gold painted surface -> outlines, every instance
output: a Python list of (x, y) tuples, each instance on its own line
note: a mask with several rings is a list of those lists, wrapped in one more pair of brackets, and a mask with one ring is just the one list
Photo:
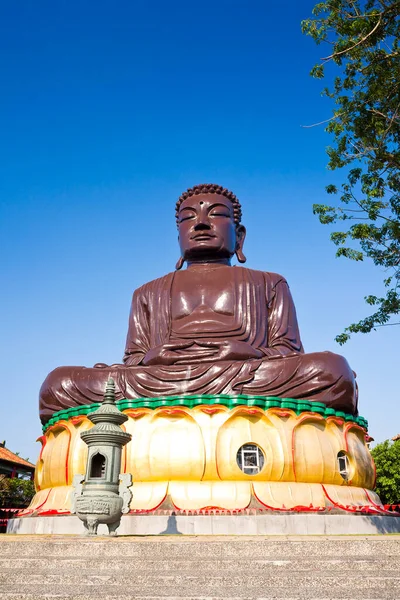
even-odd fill
[(371, 505), (371, 501), (380, 506), (381, 504), (379, 497), (375, 492), (362, 488), (347, 486), (349, 487), (344, 487), (332, 485), (325, 485), (324, 490), (326, 495), (333, 505), (340, 507), (338, 508), (353, 506), (351, 507)]
[(295, 427), (293, 436), (294, 452), (294, 463), (296, 479), (298, 481), (312, 483), (337, 483), (339, 486), (343, 480), (337, 470), (337, 453), (345, 448), (343, 439), (341, 447), (336, 437), (331, 435), (330, 427), (325, 423), (325, 419), (317, 415), (301, 415), (302, 419)]
[(352, 472), (351, 482), (353, 486), (358, 486), (370, 489), (374, 488), (375, 478), (375, 469), (369, 452), (367, 453), (364, 451), (365, 441), (362, 429), (359, 427), (350, 423), (345, 426), (344, 431), (344, 435), (347, 447), (348, 455)]
[(46, 442), (41, 457), (43, 462), (41, 471), (40, 489), (52, 488), (53, 487), (67, 485), (66, 471), (69, 457), (70, 430), (62, 421), (50, 429), (48, 437), (46, 431)]
[(254, 495), (265, 507), (280, 510), (284, 508), (290, 509), (301, 506), (306, 507), (325, 507), (327, 504), (322, 485), (313, 483), (309, 484), (305, 483), (287, 482), (253, 482)]
[(132, 499), (130, 505), (130, 510), (155, 510), (163, 501), (166, 498), (168, 486), (168, 482), (164, 481), (159, 482), (135, 482), (131, 489), (132, 491)]
[(37, 491), (30, 504), (28, 508), (29, 509), (24, 510), (24, 512), (32, 512), (32, 511), (40, 509), (46, 502), (47, 501), (51, 491), (52, 491), (52, 487), (47, 489)]
[(202, 481), (214, 481), (220, 479), (217, 468), (217, 461), (215, 460), (218, 434), (219, 430), (227, 419), (227, 415), (226, 408), (222, 406), (198, 406), (191, 411), (201, 430), (203, 438), (205, 453), (205, 468)]
[[(289, 409), (272, 408), (265, 411), (259, 408), (237, 407), (231, 410), (221, 405), (202, 405), (192, 409), (181, 407), (163, 407), (153, 410), (142, 408), (124, 410), (129, 418), (125, 425), (126, 431), (132, 434), (132, 440), (126, 447), (120, 470), (132, 473), (134, 482), (131, 509), (136, 510), (153, 510), (169, 495), (175, 505), (183, 510), (217, 506), (231, 510), (243, 508), (253, 494), (265, 505), (277, 508), (284, 506), (326, 506), (329, 502), (321, 485), (334, 491), (334, 502), (352, 504), (370, 504), (365, 493), (356, 490), (373, 488), (375, 473), (372, 458), (365, 442), (365, 431), (357, 425), (336, 417), (324, 418), (313, 412), (297, 414)], [(70, 486), (75, 474), (85, 472), (87, 447), (79, 436), (81, 432), (90, 428), (92, 424), (84, 415), (51, 426), (40, 439), (44, 447), (37, 463), (36, 486), (38, 491), (29, 509), (41, 512), (45, 510), (67, 510), (69, 506)], [(266, 461), (260, 473), (252, 476), (244, 474), (237, 465), (236, 456), (240, 447), (247, 443), (254, 443), (262, 449)], [(341, 450), (347, 453), (351, 475), (346, 482), (338, 471), (337, 455)], [(374, 495), (375, 501), (380, 504), (378, 496)]]
[(203, 475), (205, 466), (205, 451), (202, 433), (200, 426), (189, 412), (180, 408), (168, 408), (147, 413), (140, 421), (140, 425), (133, 434), (130, 448), (127, 452), (129, 456), (128, 464), (132, 469), (133, 479), (137, 481), (154, 481), (178, 479), (200, 481)]
[(68, 468), (68, 484), (72, 486), (73, 476), (76, 474), (85, 474), (88, 451), (88, 446), (83, 441), (80, 436), (80, 433), (91, 428), (94, 425), (85, 417), (78, 417), (73, 419), (70, 427), (71, 437)]
[(69, 508), (70, 509), (73, 490), (73, 486), (64, 486), (60, 487), (56, 487), (52, 489), (47, 502), (45, 503), (53, 506), (58, 506), (57, 510), (61, 512), (69, 512)]
[(238, 482), (224, 481), (208, 481), (194, 482), (170, 481), (168, 490), (171, 500), (176, 507), (181, 510), (200, 510), (206, 508), (218, 508), (222, 507), (227, 510), (237, 510), (244, 509), (249, 505), (251, 498), (251, 483), (242, 481)]

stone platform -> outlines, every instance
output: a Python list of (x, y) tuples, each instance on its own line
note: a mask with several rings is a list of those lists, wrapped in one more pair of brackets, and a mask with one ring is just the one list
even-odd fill
[[(117, 531), (118, 535), (238, 535), (326, 535), (400, 533), (400, 516), (349, 514), (312, 514), (308, 513), (286, 514), (252, 514), (249, 510), (249, 514), (228, 515), (220, 514), (187, 515), (175, 514), (126, 515), (122, 517), (121, 525)], [(9, 521), (7, 532), (19, 534), (84, 534), (85, 530), (81, 521), (75, 516), (58, 516), (15, 518)], [(106, 526), (99, 525), (99, 534), (109, 533)]]
[(40, 599), (75, 600), (134, 600), (215, 600), (226, 598), (233, 600), (307, 599), (353, 600), (366, 599), (394, 600), (400, 598), (400, 536), (366, 536), (270, 537), (232, 536), (216, 537), (172, 536), (132, 538), (85, 538), (78, 536), (24, 536), (2, 535), (0, 539), (0, 600), (36, 600)]

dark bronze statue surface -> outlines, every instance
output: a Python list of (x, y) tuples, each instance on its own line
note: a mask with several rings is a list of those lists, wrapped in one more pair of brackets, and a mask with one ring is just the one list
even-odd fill
[[(101, 401), (107, 380), (112, 376), (121, 397), (130, 398), (201, 394), (243, 394), (284, 397), (323, 402), (334, 409), (357, 414), (357, 391), (354, 374), (343, 357), (329, 352), (304, 354), (299, 332), (294, 305), (286, 280), (278, 274), (231, 266), (231, 259), (236, 252), (239, 262), (244, 263), (243, 246), (246, 231), (241, 222), (241, 207), (235, 195), (220, 186), (205, 184), (187, 190), (178, 200), (176, 213), (181, 254), (176, 271), (146, 284), (134, 292), (123, 364), (107, 365), (98, 362), (93, 368), (79, 367), (60, 367), (51, 372), (43, 384), (40, 393), (40, 416), (46, 423), (56, 410)], [(181, 271), (184, 261), (188, 267)]]

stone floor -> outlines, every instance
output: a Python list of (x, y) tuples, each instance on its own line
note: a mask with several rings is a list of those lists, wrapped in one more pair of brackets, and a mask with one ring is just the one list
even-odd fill
[(0, 535), (0, 600), (72, 599), (159, 600), (163, 599), (208, 600), (214, 599), (249, 600), (285, 599), (342, 600), (398, 600), (400, 596), (400, 535), (346, 536), (150, 536), (122, 536), (118, 538), (50, 535), (9, 535)]

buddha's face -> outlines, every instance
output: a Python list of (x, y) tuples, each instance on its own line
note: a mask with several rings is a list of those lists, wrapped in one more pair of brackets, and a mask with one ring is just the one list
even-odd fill
[(192, 196), (183, 201), (180, 206), (178, 219), (179, 235), (179, 241), (182, 257), (186, 260), (229, 259), (234, 255), (238, 242), (238, 229), (235, 224), (233, 206), (230, 200), (219, 194), (201, 194)]

